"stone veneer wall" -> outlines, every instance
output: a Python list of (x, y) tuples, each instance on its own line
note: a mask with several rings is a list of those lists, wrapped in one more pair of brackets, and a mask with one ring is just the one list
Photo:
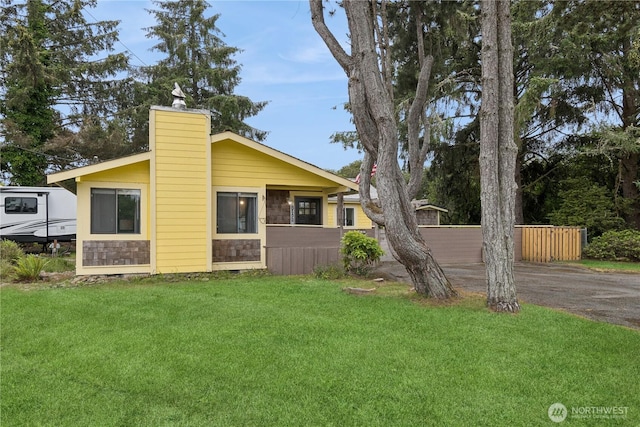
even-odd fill
[(213, 240), (213, 263), (224, 262), (235, 262), (256, 261), (260, 261), (260, 239), (240, 239), (236, 240)]
[(139, 265), (150, 264), (150, 241), (102, 241), (99, 240), (95, 241), (83, 241), (83, 266), (105, 266), (128, 265)]
[(289, 197), (289, 190), (267, 190), (266, 197), (267, 217), (266, 215), (267, 224), (290, 224), (290, 206), (287, 201), (287, 197)]

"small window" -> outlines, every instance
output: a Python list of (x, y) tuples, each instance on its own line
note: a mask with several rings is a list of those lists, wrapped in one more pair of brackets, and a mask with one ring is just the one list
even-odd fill
[(37, 214), (38, 211), (37, 198), (33, 197), (5, 197), (5, 214)]
[(347, 207), (343, 209), (343, 222), (344, 220), (343, 226), (350, 227), (355, 226), (355, 209), (351, 207)]
[(234, 234), (243, 233), (257, 233), (257, 193), (252, 193), (217, 192), (217, 233), (230, 233)]
[(91, 234), (140, 234), (140, 190), (95, 188), (91, 190)]

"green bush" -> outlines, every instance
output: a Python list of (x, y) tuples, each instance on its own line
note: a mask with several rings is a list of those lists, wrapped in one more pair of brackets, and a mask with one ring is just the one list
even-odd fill
[(356, 231), (349, 231), (342, 236), (341, 247), (341, 253), (343, 257), (343, 266), (345, 271), (349, 272), (353, 272), (359, 275), (365, 275), (373, 264), (378, 261), (384, 253), (376, 239), (369, 237), (362, 232)]
[(17, 280), (28, 281), (38, 280), (47, 262), (45, 259), (33, 254), (30, 254), (23, 257), (18, 260), (14, 271)]
[(16, 263), (18, 259), (24, 256), (24, 253), (20, 246), (15, 242), (10, 240), (2, 240), (0, 243), (0, 259), (8, 262), (12, 264)]
[(313, 272), (313, 276), (316, 278), (326, 280), (334, 280), (341, 279), (345, 277), (345, 272), (341, 265), (337, 264), (331, 264), (329, 265), (318, 265), (314, 267)]
[(562, 187), (558, 194), (560, 206), (548, 215), (551, 224), (558, 225), (587, 227), (591, 236), (599, 236), (608, 231), (614, 231), (623, 229), (625, 225), (624, 219), (618, 215), (613, 196), (607, 188), (595, 183), (585, 182), (581, 179), (568, 179), (561, 184)]
[(603, 260), (621, 260), (640, 261), (640, 231), (636, 230), (623, 230), (621, 231), (609, 231), (598, 237), (594, 238), (592, 242), (583, 250), (583, 255), (588, 258)]
[(0, 259), (0, 282), (7, 282), (12, 280), (13, 275), (15, 266), (10, 262), (4, 259)]

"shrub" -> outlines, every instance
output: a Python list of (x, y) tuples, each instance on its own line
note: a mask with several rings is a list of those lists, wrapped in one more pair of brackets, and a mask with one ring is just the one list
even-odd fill
[(593, 183), (585, 182), (581, 179), (568, 179), (561, 184), (562, 188), (557, 195), (560, 200), (560, 206), (548, 215), (551, 223), (555, 225), (578, 226), (587, 228), (592, 236), (599, 236), (608, 231), (622, 230), (626, 223), (616, 212), (616, 208), (612, 194), (606, 187)]
[(318, 265), (314, 267), (313, 272), (313, 276), (316, 278), (326, 280), (334, 280), (341, 279), (345, 277), (345, 272), (341, 265), (337, 264), (331, 264), (329, 265)]
[(40, 275), (44, 268), (47, 262), (46, 260), (36, 255), (30, 254), (19, 259), (16, 266), (14, 271), (15, 275), (18, 280), (27, 281), (36, 280), (40, 278)]
[(603, 260), (619, 260), (624, 259), (634, 261), (640, 261), (640, 231), (636, 230), (623, 230), (621, 231), (609, 231), (598, 237), (594, 238), (592, 242), (583, 250), (583, 255), (588, 258)]
[(0, 281), (3, 282), (10, 281), (13, 275), (14, 271), (14, 265), (10, 262), (4, 259), (0, 259)]
[(367, 236), (363, 233), (358, 231), (349, 231), (342, 236), (341, 247), (341, 253), (343, 257), (343, 261), (344, 271), (353, 272), (359, 275), (365, 275), (368, 271), (372, 264), (378, 261), (384, 253), (376, 239)]
[(15, 242), (10, 240), (2, 240), (0, 243), (0, 259), (8, 262), (12, 264), (16, 263), (18, 259), (24, 256), (24, 253), (20, 246)]

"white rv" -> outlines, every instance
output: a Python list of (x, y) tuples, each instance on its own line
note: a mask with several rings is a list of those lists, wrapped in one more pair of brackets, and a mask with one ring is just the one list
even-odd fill
[(56, 239), (60, 241), (70, 241), (76, 238), (76, 196), (66, 189), (59, 187), (9, 187), (0, 187), (0, 239), (7, 239), (19, 242), (33, 242), (46, 243)]

